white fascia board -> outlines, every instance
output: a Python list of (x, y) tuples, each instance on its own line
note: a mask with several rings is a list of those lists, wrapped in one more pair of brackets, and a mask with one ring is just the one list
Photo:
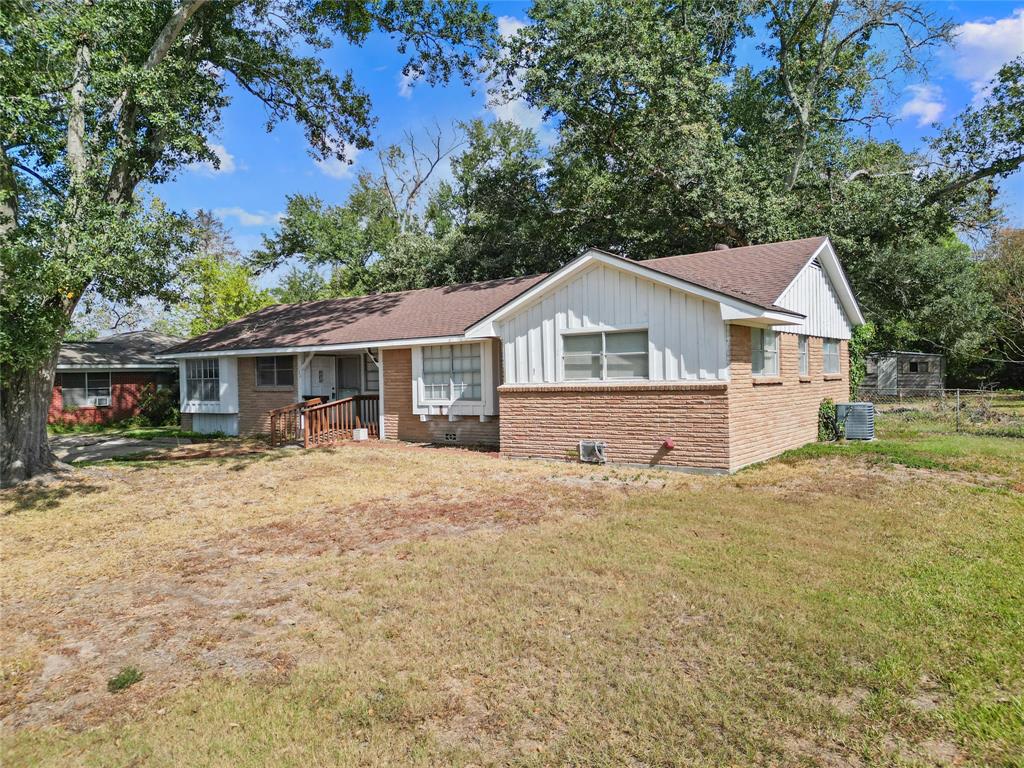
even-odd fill
[(811, 255), (806, 263), (780, 295), (784, 295), (813, 261), (816, 257), (824, 268), (837, 293), (844, 310), (849, 318), (852, 325), (863, 325), (865, 320), (845, 273), (828, 237), (827, 236), (821, 246)]
[[(721, 304), (724, 316), (727, 307), (736, 318), (760, 318), (768, 311), (758, 306), (674, 277), (634, 261), (595, 249), (590, 250), (541, 281), (519, 296), (468, 328), (465, 334), (467, 338), (496, 337), (494, 323), (514, 314), (519, 310), (529, 305), (540, 296), (556, 288), (591, 264), (600, 263), (657, 283)], [(780, 323), (802, 321), (802, 315), (782, 313)]]
[(156, 356), (161, 359), (178, 359), (275, 355), (363, 350), (369, 347), (387, 348), (459, 343), (467, 340), (463, 335), (456, 336), (428, 337), (379, 341), (374, 340), (340, 344), (279, 347), (188, 352)]
[[(174, 370), (177, 366), (169, 362), (170, 363), (162, 365), (158, 364), (132, 364), (110, 365), (77, 365), (59, 364), (55, 367), (57, 371), (103, 371), (110, 370), (114, 371), (123, 370), (148, 371), (161, 371)], [(164, 359), (161, 355), (156, 357)]]
[(803, 316), (776, 311), (766, 310), (756, 315), (748, 313), (737, 313), (722, 305), (722, 318), (726, 322), (757, 327), (771, 327), (777, 325), (798, 325), (804, 320)]

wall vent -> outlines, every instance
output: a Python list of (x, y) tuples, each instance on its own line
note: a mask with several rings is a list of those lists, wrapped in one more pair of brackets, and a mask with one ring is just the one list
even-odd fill
[(872, 402), (854, 402), (852, 403), (840, 403), (836, 405), (836, 414), (838, 422), (843, 426), (845, 438), (851, 440), (871, 440), (875, 439), (874, 414), (874, 407)]
[(606, 462), (606, 443), (594, 440), (581, 440), (579, 443), (579, 457), (581, 462), (602, 464)]

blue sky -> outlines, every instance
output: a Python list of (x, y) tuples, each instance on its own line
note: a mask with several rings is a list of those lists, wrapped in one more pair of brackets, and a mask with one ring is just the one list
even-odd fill
[[(352, 167), (334, 161), (318, 164), (308, 156), (303, 132), (293, 124), (281, 125), (269, 134), (265, 132), (263, 107), (250, 96), (232, 88), (233, 103), (225, 110), (219, 133), (212, 140), (222, 158), (220, 170), (200, 166), (153, 190), (173, 208), (188, 209), (209, 208), (224, 221), (244, 253), (259, 245), (261, 234), (272, 232), (289, 194), (316, 194), (329, 203), (344, 201), (359, 168), (376, 167), (373, 150), (356, 153)], [(1024, 0), (1009, 2), (934, 2), (930, 6), (958, 24), (958, 46), (935, 55), (926, 79), (912, 78), (894, 95), (896, 112), (902, 117), (893, 128), (878, 127), (876, 138), (895, 138), (908, 148), (915, 148), (932, 133), (931, 122), (945, 122), (982, 93), (985, 84), (1001, 63), (1024, 51)], [(352, 69), (360, 86), (370, 94), (378, 122), (373, 135), (378, 147), (398, 141), (406, 131), (478, 116), (511, 119), (537, 129), (540, 117), (521, 104), (488, 105), (485, 89), (456, 82), (440, 87), (403, 83), (401, 72), (403, 58), (395, 52), (393, 40), (375, 35), (360, 50), (342, 46), (325, 53), (329, 66)], [(1024, 174), (1020, 173), (1002, 184), (1001, 200), (1013, 226), (1024, 226)], [(526, 20), (527, 3), (495, 2), (490, 5), (505, 32)], [(738, 55), (741, 63), (757, 56), (756, 41), (747, 40)], [(264, 276), (264, 282), (273, 282), (273, 276)]]

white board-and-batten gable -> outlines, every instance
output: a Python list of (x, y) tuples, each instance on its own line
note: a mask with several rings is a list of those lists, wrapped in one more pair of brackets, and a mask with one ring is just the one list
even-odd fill
[(602, 261), (595, 261), (493, 324), (494, 333), (503, 341), (504, 381), (509, 384), (541, 384), (562, 382), (562, 340), (567, 333), (593, 331), (648, 331), (649, 379), (655, 381), (727, 380), (728, 376), (727, 328), (721, 305), (716, 301), (677, 289)]

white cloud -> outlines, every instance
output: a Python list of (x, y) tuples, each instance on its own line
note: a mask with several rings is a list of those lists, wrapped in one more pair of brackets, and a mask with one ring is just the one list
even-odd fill
[(235, 172), (239, 166), (236, 162), (234, 157), (226, 148), (223, 144), (217, 143), (210, 143), (210, 148), (219, 161), (219, 168), (215, 167), (213, 163), (209, 161), (194, 164), (190, 167), (195, 171), (207, 175), (229, 174)]
[(342, 152), (346, 160), (342, 161), (333, 155), (323, 160), (316, 161), (319, 168), (324, 174), (332, 178), (339, 179), (350, 178), (353, 174), (354, 165), (361, 150), (349, 143), (345, 143), (342, 147)]
[(235, 218), (241, 226), (265, 226), (279, 223), (283, 216), (281, 212), (275, 213), (269, 213), (265, 211), (251, 212), (244, 209), (238, 206), (215, 208), (212, 213), (219, 219), (226, 221), (230, 218)]
[(937, 86), (925, 84), (907, 86), (906, 90), (912, 95), (911, 99), (904, 103), (900, 111), (900, 118), (916, 117), (918, 127), (924, 127), (938, 121), (946, 107), (941, 88)]
[(527, 26), (527, 23), (516, 17), (503, 15), (497, 18), (497, 23), (499, 35), (503, 38), (508, 38), (512, 36), (521, 29)]
[(1024, 8), (1019, 8), (1006, 18), (967, 22), (956, 27), (956, 49), (953, 67), (955, 75), (960, 79), (969, 82), (977, 101), (986, 96), (988, 84), (1001, 66), (1018, 55), (1024, 54)]
[(412, 96), (413, 86), (417, 78), (415, 73), (406, 74), (400, 71), (398, 81), (398, 91), (400, 96), (409, 100)]
[[(500, 93), (495, 83), (488, 83), (486, 91), (487, 96), (486, 106), (496, 119), (511, 122), (528, 129), (534, 130), (542, 143), (549, 144), (554, 140), (554, 133), (543, 128), (543, 111), (529, 106), (524, 99), (506, 99)], [(500, 16), (497, 20), (498, 30), (501, 38), (508, 39), (528, 24), (515, 16)], [(517, 88), (520, 84), (517, 77), (515, 84)]]

